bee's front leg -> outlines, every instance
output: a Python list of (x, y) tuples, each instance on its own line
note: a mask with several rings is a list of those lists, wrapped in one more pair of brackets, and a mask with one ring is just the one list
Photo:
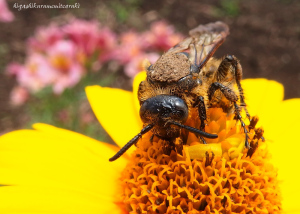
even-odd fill
[(231, 55), (227, 55), (222, 61), (220, 64), (216, 73), (216, 78), (218, 82), (223, 82), (224, 80), (227, 76), (229, 72), (233, 72), (233, 76), (237, 85), (239, 91), (240, 105), (242, 107), (243, 107), (246, 113), (248, 119), (250, 120), (250, 115), (246, 107), (244, 94), (243, 89), (240, 82), (242, 78), (243, 73), (242, 71), (242, 67), (239, 61), (235, 56)]
[[(198, 96), (196, 99), (194, 106), (198, 108), (198, 115), (201, 122), (200, 126), (200, 130), (203, 131), (205, 131), (205, 121), (207, 118), (206, 112), (206, 108), (204, 100), (204, 97), (202, 96)], [(200, 138), (205, 145), (206, 143), (206, 142), (202, 136), (200, 136)]]
[(224, 85), (219, 82), (215, 82), (211, 84), (208, 90), (208, 93), (209, 101), (211, 101), (213, 97), (216, 90), (220, 90), (225, 97), (230, 101), (236, 103), (238, 101), (238, 97), (232, 89)]
[(230, 101), (233, 102), (235, 110), (236, 117), (240, 122), (244, 130), (245, 136), (245, 145), (249, 150), (250, 146), (248, 140), (248, 132), (246, 128), (246, 126), (242, 119), (242, 117), (240, 113), (240, 109), (238, 105), (235, 103), (238, 101), (238, 97), (232, 89), (218, 82), (215, 82), (211, 84), (209, 88), (208, 93), (209, 100), (211, 100), (216, 90), (220, 90), (225, 97)]

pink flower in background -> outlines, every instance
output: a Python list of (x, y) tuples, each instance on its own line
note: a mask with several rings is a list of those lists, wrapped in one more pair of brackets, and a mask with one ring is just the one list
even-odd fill
[(69, 39), (70, 38), (87, 56), (91, 56), (97, 52), (98, 52), (100, 59), (104, 61), (109, 59), (108, 54), (113, 50), (116, 45), (116, 35), (108, 28), (104, 27), (100, 27), (100, 24), (96, 21), (88, 21), (84, 20), (74, 19), (71, 23), (63, 27), (63, 31)]
[(27, 42), (28, 48), (29, 49), (28, 52), (35, 52), (33, 51), (42, 52), (47, 52), (47, 49), (53, 45), (58, 41), (62, 40), (64, 36), (64, 35), (60, 27), (53, 23), (46, 27), (39, 27), (33, 37), (30, 37)]
[(11, 104), (14, 106), (19, 106), (23, 104), (27, 101), (29, 97), (29, 93), (24, 87), (18, 86), (12, 89), (14, 90), (11, 91), (10, 98)]
[(26, 64), (22, 65), (15, 63), (10, 64), (7, 68), (7, 72), (16, 76), (17, 81), (19, 84), (21, 86), (32, 92), (36, 92), (48, 85), (53, 81), (54, 76), (48, 63), (46, 58), (42, 55), (38, 54), (32, 54), (27, 58), (25, 63)]
[(71, 41), (66, 41), (62, 40), (55, 43), (48, 51), (48, 57), (49, 63), (52, 69), (52, 73), (55, 75), (53, 82), (53, 89), (54, 93), (59, 94), (63, 92), (65, 88), (69, 88), (73, 86), (78, 83), (85, 72), (85, 67), (84, 69), (83, 64), (81, 61), (81, 55), (80, 51), (76, 45)]
[(5, 0), (0, 0), (0, 22), (10, 22), (14, 20), (14, 16), (12, 12), (9, 9), (7, 4)]
[(156, 49), (161, 51), (165, 51), (169, 49), (175, 45), (182, 40), (183, 36), (181, 34), (175, 33), (173, 26), (169, 25), (167, 25), (167, 23), (163, 21), (159, 21), (153, 23), (150, 28), (150, 31), (144, 33), (143, 37), (145, 38), (146, 43), (150, 49)]
[(126, 74), (130, 77), (132, 77), (138, 72), (142, 69), (141, 67), (143, 59), (148, 58), (152, 64), (158, 59), (159, 55), (156, 53), (146, 53), (150, 50), (155, 51), (165, 51), (177, 44), (182, 38), (181, 34), (176, 34), (172, 26), (168, 25), (164, 22), (160, 21), (161, 22), (156, 22), (151, 25), (151, 30), (147, 32), (143, 33), (136, 33), (132, 31), (123, 33), (120, 37), (120, 43), (118, 49), (116, 49), (114, 53), (115, 57), (114, 57), (120, 64), (124, 65), (124, 70)]
[[(54, 23), (46, 27), (42, 27), (38, 28), (34, 35), (27, 40), (27, 54), (24, 64), (12, 63), (7, 66), (7, 72), (11, 75), (15, 76), (20, 87), (22, 87), (32, 93), (36, 92), (48, 86), (52, 86), (54, 94), (60, 94), (67, 88), (72, 87), (78, 83), (86, 72), (94, 72), (99, 71), (103, 64), (111, 60), (115, 60), (120, 65), (124, 66), (124, 71), (129, 77), (133, 77), (137, 73), (142, 70), (143, 61), (147, 58), (152, 64), (158, 59), (159, 55), (157, 52), (165, 51), (179, 42), (182, 37), (180, 34), (176, 34), (172, 26), (168, 25), (164, 22), (157, 22), (152, 24), (150, 31), (143, 33), (137, 33), (133, 31), (126, 32), (117, 37), (109, 28), (99, 24), (100, 22), (75, 19), (71, 19), (70, 23), (60, 26)], [(16, 94), (22, 95), (19, 88), (14, 94), (15, 100), (22, 97)], [(2, 4), (4, 0), (0, 0)]]
[(18, 63), (13, 62), (9, 64), (8, 65), (6, 68), (6, 73), (9, 75), (13, 76), (17, 76), (22, 69), (23, 67), (24, 66)]
[(151, 64), (155, 63), (156, 61), (160, 56), (159, 54), (155, 53), (149, 53), (145, 54), (141, 54), (136, 57), (132, 58), (132, 60), (128, 63), (125, 65), (124, 70), (125, 74), (132, 78), (139, 72), (143, 70), (144, 68), (144, 63), (146, 59), (150, 61)]
[(15, 75), (18, 83), (21, 86), (32, 92), (36, 92), (47, 86), (52, 85), (54, 93), (58, 94), (62, 93), (65, 88), (68, 88), (73, 86), (79, 82), (85, 70), (82, 64), (80, 50), (79, 52), (73, 42), (61, 40), (55, 43), (55, 44), (48, 48), (48, 52), (46, 56), (35, 52), (31, 53), (26, 60), (24, 65), (22, 65), (15, 63), (10, 64), (7, 68), (7, 72), (12, 75)]
[(85, 71), (83, 64), (81, 60), (81, 55), (77, 48), (73, 42), (69, 41), (60, 40), (50, 47), (48, 49), (47, 55), (43, 55), (35, 52), (30, 54), (26, 60), (24, 65), (22, 65), (15, 63), (10, 64), (7, 68), (7, 72), (12, 75), (15, 75), (18, 83), (21, 86), (32, 92), (36, 92), (47, 86), (53, 86), (53, 91), (57, 94), (61, 94), (65, 89), (73, 86), (79, 82), (81, 78)]
[(141, 56), (139, 55), (144, 54), (143, 47), (144, 46), (143, 37), (139, 34), (132, 31), (124, 33), (120, 36), (120, 42), (119, 46), (114, 52), (114, 56), (117, 61), (122, 64), (126, 64), (128, 63), (136, 57)]
[(97, 21), (88, 21), (75, 19), (70, 23), (68, 24), (63, 27), (63, 31), (68, 37), (72, 41), (85, 53), (90, 56), (94, 53), (97, 47), (97, 43), (99, 30), (99, 25)]
[(114, 51), (117, 47), (117, 38), (115, 34), (108, 28), (107, 27), (103, 27), (99, 33), (98, 36), (98, 43), (97, 43), (99, 55), (99, 61), (102, 62), (106, 62), (114, 58)]

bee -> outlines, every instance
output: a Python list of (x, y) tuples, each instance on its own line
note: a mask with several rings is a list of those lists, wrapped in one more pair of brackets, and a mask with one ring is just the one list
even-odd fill
[[(147, 79), (139, 84), (138, 97), (140, 104), (140, 117), (144, 124), (143, 129), (112, 157), (108, 161), (114, 161), (122, 155), (146, 133), (151, 130), (154, 135), (173, 144), (175, 139), (180, 136), (182, 128), (199, 136), (203, 143), (206, 143), (204, 138), (216, 138), (219, 136), (205, 132), (205, 122), (207, 118), (207, 108), (218, 107), (222, 108), (224, 112), (230, 114), (234, 113), (236, 119), (240, 121), (245, 133), (245, 146), (249, 149), (247, 130), (240, 114), (241, 108), (244, 108), (249, 119), (250, 118), (244, 100), (243, 90), (240, 83), (242, 76), (242, 68), (236, 56), (228, 55), (219, 60), (212, 57), (215, 52), (229, 34), (229, 28), (224, 22), (216, 22), (204, 25), (200, 25), (189, 32), (190, 37), (185, 39), (162, 55), (155, 63), (147, 68)], [(200, 121), (200, 127), (192, 127), (185, 124), (190, 113), (193, 109), (197, 110)], [(238, 91), (233, 88), (237, 85)]]

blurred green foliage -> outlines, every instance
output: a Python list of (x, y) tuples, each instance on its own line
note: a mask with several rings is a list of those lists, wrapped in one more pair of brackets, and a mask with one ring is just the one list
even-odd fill
[(240, 13), (240, 8), (239, 4), (240, 0), (220, 0), (220, 7), (214, 7), (214, 9), (212, 15), (216, 17), (225, 17), (223, 16), (237, 17)]
[(130, 15), (136, 11), (138, 9), (142, 2), (141, 0), (113, 0), (109, 2), (110, 7), (112, 8), (119, 22), (123, 23), (126, 22)]
[(239, 15), (240, 11), (239, 4), (239, 0), (221, 0), (221, 2), (220, 3), (223, 10), (226, 15), (234, 17)]

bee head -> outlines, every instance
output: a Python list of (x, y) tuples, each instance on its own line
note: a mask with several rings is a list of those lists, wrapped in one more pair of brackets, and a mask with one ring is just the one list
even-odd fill
[(161, 127), (164, 127), (168, 121), (172, 121), (180, 123), (184, 123), (187, 119), (189, 114), (188, 107), (184, 100), (176, 96), (171, 95), (167, 95), (161, 94), (163, 95), (158, 95), (150, 98), (144, 101), (140, 109), (140, 116), (143, 122), (147, 124), (154, 124)]

